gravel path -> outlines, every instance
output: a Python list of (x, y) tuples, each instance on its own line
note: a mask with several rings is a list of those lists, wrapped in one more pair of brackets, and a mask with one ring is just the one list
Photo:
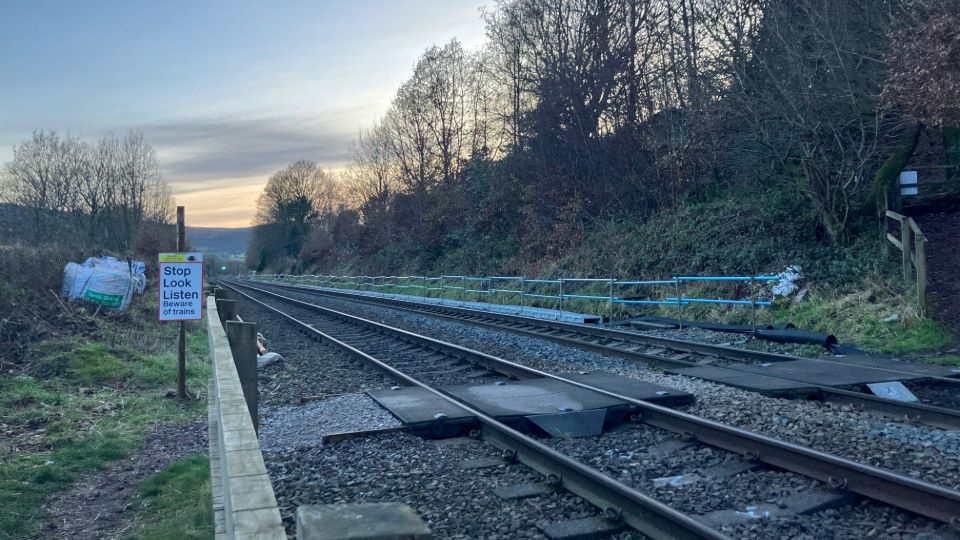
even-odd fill
[(370, 389), (389, 387), (395, 383), (378, 371), (363, 366), (357, 361), (330, 347), (320, 346), (304, 333), (285, 323), (271, 312), (249, 302), (241, 301), (238, 307), (244, 320), (255, 321), (258, 326), (258, 331), (266, 337), (268, 349), (281, 353), (285, 360), (260, 368), (259, 396), (261, 405), (298, 405), (301, 397), (321, 395), (336, 395), (363, 392)]
[[(349, 440), (332, 445), (320, 445), (323, 434), (395, 426), (398, 421), (366, 396), (358, 393), (368, 389), (389, 387), (396, 383), (376, 371), (364, 368), (341, 352), (313, 341), (300, 332), (292, 329), (272, 313), (240, 299), (237, 310), (246, 320), (258, 322), (258, 330), (267, 337), (269, 348), (281, 353), (286, 360), (261, 369), (260, 389), (262, 418), (260, 438), (265, 460), (289, 536), (295, 538), (295, 508), (302, 504), (400, 501), (411, 505), (430, 526), (435, 538), (547, 538), (539, 527), (558, 520), (599, 515), (597, 509), (565, 491), (527, 499), (507, 500), (498, 498), (491, 489), (524, 482), (535, 483), (544, 481), (540, 475), (521, 465), (503, 465), (473, 469), (464, 467), (464, 460), (497, 457), (499, 452), (485, 443), (468, 439), (431, 442), (403, 433)], [(630, 529), (613, 537), (625, 540), (639, 539), (643, 536)], [(300, 396), (329, 395), (333, 397), (298, 405)]]
[[(766, 505), (782, 509), (791, 495), (819, 488), (818, 481), (796, 474), (760, 467), (730, 476), (715, 476), (708, 471), (723, 465), (750, 465), (742, 459), (724, 451), (696, 443), (685, 443), (675, 435), (641, 424), (605, 434), (597, 438), (571, 440), (549, 439), (545, 443), (678, 510), (694, 516), (732, 510), (743, 512)], [(949, 533), (949, 528), (928, 519), (894, 511), (887, 507), (864, 500), (803, 516), (788, 514), (770, 518), (715, 526), (721, 532), (736, 538), (872, 538), (889, 528), (897, 532), (909, 531), (912, 539), (921, 533), (937, 539)]]

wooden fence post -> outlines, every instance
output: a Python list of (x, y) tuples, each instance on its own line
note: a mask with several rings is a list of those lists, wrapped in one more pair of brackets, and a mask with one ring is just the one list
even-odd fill
[(256, 323), (227, 321), (225, 325), (228, 339), (230, 343), (231, 350), (245, 399), (255, 430), (259, 430), (258, 405), (257, 372)]
[(927, 295), (926, 237), (912, 218), (887, 210), (884, 216), (899, 221), (901, 231), (899, 241), (891, 232), (886, 234), (886, 239), (901, 250), (903, 271), (905, 283), (908, 288), (916, 287), (918, 304), (922, 316), (929, 309)]
[(901, 237), (902, 259), (903, 273), (905, 281), (908, 287), (912, 284), (912, 266), (911, 247), (912, 249), (910, 219), (902, 215), (900, 220)]
[(236, 321), (236, 301), (225, 299), (217, 299), (216, 302), (217, 308), (221, 321), (222, 325), (229, 321)]
[(921, 310), (921, 314), (925, 314), (927, 307), (927, 298), (926, 294), (927, 284), (925, 250), (926, 240), (925, 236), (921, 233), (916, 233), (916, 245), (915, 256), (916, 262), (917, 284), (918, 298)]

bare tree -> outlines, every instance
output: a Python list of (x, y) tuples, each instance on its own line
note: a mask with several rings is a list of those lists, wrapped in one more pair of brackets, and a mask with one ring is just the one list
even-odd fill
[(532, 93), (526, 72), (523, 33), (523, 11), (518, 3), (500, 0), (496, 10), (484, 14), (493, 74), (499, 88), (501, 106), (500, 121), (514, 149), (519, 150), (523, 148), (522, 121), (523, 115), (533, 107), (528, 101)]
[[(823, 0), (500, 0), (484, 15), (488, 44), (472, 54), (455, 42), (426, 49), (379, 123), (360, 134), (350, 172), (357, 204), (317, 236), (313, 252), (319, 258), (337, 257), (338, 241), (348, 237), (365, 245), (367, 255), (397, 243), (426, 260), (461, 245), (472, 235), (531, 247), (517, 256), (532, 258), (572, 250), (596, 223), (644, 217), (695, 197), (712, 196), (733, 186), (745, 190), (789, 189), (805, 202), (824, 236), (839, 243), (852, 230), (853, 216), (865, 207), (871, 177), (901, 128), (899, 117), (877, 98), (887, 71), (885, 52), (905, 2), (919, 6), (955, 5), (958, 0), (831, 1)], [(940, 67), (924, 79), (946, 82), (951, 47), (931, 45), (931, 62)], [(929, 92), (924, 99), (930, 111), (949, 111), (949, 100)], [(902, 97), (912, 92), (902, 79), (891, 79), (890, 94)], [(941, 42), (953, 36), (948, 23), (929, 27)], [(908, 27), (916, 28), (927, 20), (918, 7)], [(905, 60), (899, 69), (905, 75), (916, 60)]]
[(455, 40), (442, 47), (432, 46), (419, 59), (409, 80), (402, 85), (382, 125), (388, 136), (392, 152), (399, 168), (399, 179), (410, 192), (425, 193), (439, 183), (449, 183), (456, 180), (464, 163), (476, 148), (479, 135), (477, 129), (486, 130), (488, 116), (483, 110), (481, 84), (485, 81), (478, 73), (476, 65)]
[(255, 241), (256, 249), (266, 250), (264, 263), (269, 263), (278, 256), (297, 257), (310, 233), (311, 226), (337, 210), (337, 186), (326, 172), (316, 163), (301, 159), (271, 176), (257, 202)]
[(38, 243), (61, 242), (78, 242), (83, 245), (102, 247), (123, 251), (131, 248), (144, 222), (169, 223), (172, 198), (167, 185), (161, 176), (155, 151), (144, 141), (142, 135), (131, 133), (121, 141), (109, 136), (92, 145), (70, 136), (62, 137), (55, 132), (38, 132), (30, 140), (15, 147), (13, 159), (4, 166), (4, 182), (9, 202), (29, 208), (33, 215), (33, 240)]
[(141, 134), (131, 133), (116, 142), (116, 151), (115, 172), (108, 194), (109, 216), (106, 229), (113, 235), (111, 243), (117, 247), (130, 245), (134, 241), (141, 226), (148, 217), (148, 212), (151, 201), (156, 198), (170, 198), (165, 183), (160, 173), (160, 164), (154, 149), (147, 144)]
[(808, 201), (828, 236), (835, 240), (843, 239), (851, 213), (857, 210), (869, 188), (867, 177), (885, 137), (895, 133), (886, 109), (878, 100), (885, 73), (884, 51), (887, 44), (886, 31), (890, 26), (894, 11), (876, 10), (870, 1), (832, 2), (824, 0), (805, 0), (800, 2), (777, 2), (765, 6), (762, 27), (753, 54), (745, 63), (732, 65), (737, 84), (730, 96), (732, 107), (749, 128), (764, 155), (775, 164), (784, 164), (786, 177)]
[(34, 242), (46, 242), (56, 231), (56, 224), (60, 218), (60, 213), (67, 211), (68, 187), (64, 181), (64, 140), (55, 132), (35, 131), (30, 140), (13, 147), (13, 159), (4, 165), (5, 186), (8, 200), (12, 203), (29, 208), (33, 215), (32, 231)]
[(388, 211), (391, 197), (397, 192), (397, 165), (391, 152), (391, 144), (387, 130), (381, 122), (368, 130), (361, 130), (355, 143), (353, 151), (352, 180), (352, 196), (366, 222), (375, 222)]
[(960, 28), (960, 0), (935, 0), (931, 2), (921, 1), (911, 2), (911, 17), (906, 19), (908, 23), (897, 29), (893, 36), (893, 46), (889, 52), (890, 74), (883, 91), (884, 103), (902, 105), (912, 117), (922, 122), (938, 126), (960, 126), (960, 102), (957, 98), (960, 93)]

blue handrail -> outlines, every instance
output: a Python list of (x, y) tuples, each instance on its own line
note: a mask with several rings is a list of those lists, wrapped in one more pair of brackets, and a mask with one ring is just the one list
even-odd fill
[[(752, 292), (754, 296), (750, 299), (692, 298), (684, 296), (683, 284), (689, 282), (766, 282), (779, 280), (781, 276), (773, 275), (743, 276), (677, 276), (670, 279), (642, 280), (618, 280), (614, 278), (588, 278), (530, 279), (524, 276), (491, 276), (485, 277), (460, 275), (422, 276), (334, 276), (303, 275), (288, 277), (296, 282), (312, 282), (318, 285), (340, 288), (347, 287), (359, 287), (371, 289), (393, 288), (406, 291), (410, 290), (429, 291), (438, 291), (441, 302), (447, 290), (486, 295), (487, 300), (500, 293), (518, 295), (522, 307), (526, 298), (559, 300), (559, 310), (564, 311), (564, 301), (574, 299), (607, 302), (612, 318), (614, 305), (674, 305), (679, 310), (691, 304), (716, 304), (759, 307), (772, 306), (773, 301), (756, 298), (756, 288)], [(671, 286), (670, 293), (660, 299), (648, 298), (624, 298), (615, 293), (615, 289), (647, 286)], [(572, 294), (564, 288), (564, 282), (573, 284), (598, 283), (609, 283), (609, 294)], [(497, 288), (493, 286), (494, 281), (517, 281), (520, 289)], [(542, 285), (559, 286), (556, 294), (544, 294)], [(257, 275), (255, 279), (280, 279), (279, 275)], [(438, 282), (437, 286), (428, 286), (429, 282)], [(475, 282), (486, 288), (476, 288)], [(456, 286), (449, 282), (460, 282)]]
[[(682, 302), (685, 306), (694, 303), (726, 304), (737, 305), (748, 305), (767, 306), (772, 305), (772, 301), (750, 300), (736, 300), (714, 299), (688, 298), (683, 298)], [(673, 304), (677, 303), (677, 298), (668, 297), (666, 301)]]
[(764, 281), (779, 280), (780, 276), (680, 276), (672, 278), (675, 280), (688, 281)]

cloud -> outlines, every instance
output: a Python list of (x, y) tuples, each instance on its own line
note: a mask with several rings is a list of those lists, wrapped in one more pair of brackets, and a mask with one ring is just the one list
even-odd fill
[(218, 181), (229, 182), (233, 179), (258, 175), (268, 175), (299, 159), (310, 159), (328, 167), (340, 166), (349, 160), (349, 146), (359, 126), (349, 124), (356, 119), (355, 111), (339, 111), (311, 116), (231, 117), (194, 119), (139, 125), (132, 129), (143, 133), (147, 142), (157, 149), (163, 172), (170, 182), (188, 190), (184, 183), (200, 181), (205, 184)]
[(172, 184), (177, 204), (185, 206), (187, 210), (187, 223), (192, 226), (237, 227), (249, 226), (256, 212), (256, 202), (266, 181), (266, 177), (251, 177), (236, 179), (225, 179), (221, 181), (213, 181), (197, 182), (191, 190), (183, 190), (179, 184)]
[(207, 179), (196, 178), (173, 180), (167, 180), (167, 182), (178, 197), (186, 195), (191, 195), (195, 194), (200, 195), (227, 190), (245, 190), (250, 189), (250, 186), (255, 186), (258, 190), (263, 188), (267, 180), (267, 174), (262, 174), (249, 177), (239, 178), (223, 178), (219, 177)]

